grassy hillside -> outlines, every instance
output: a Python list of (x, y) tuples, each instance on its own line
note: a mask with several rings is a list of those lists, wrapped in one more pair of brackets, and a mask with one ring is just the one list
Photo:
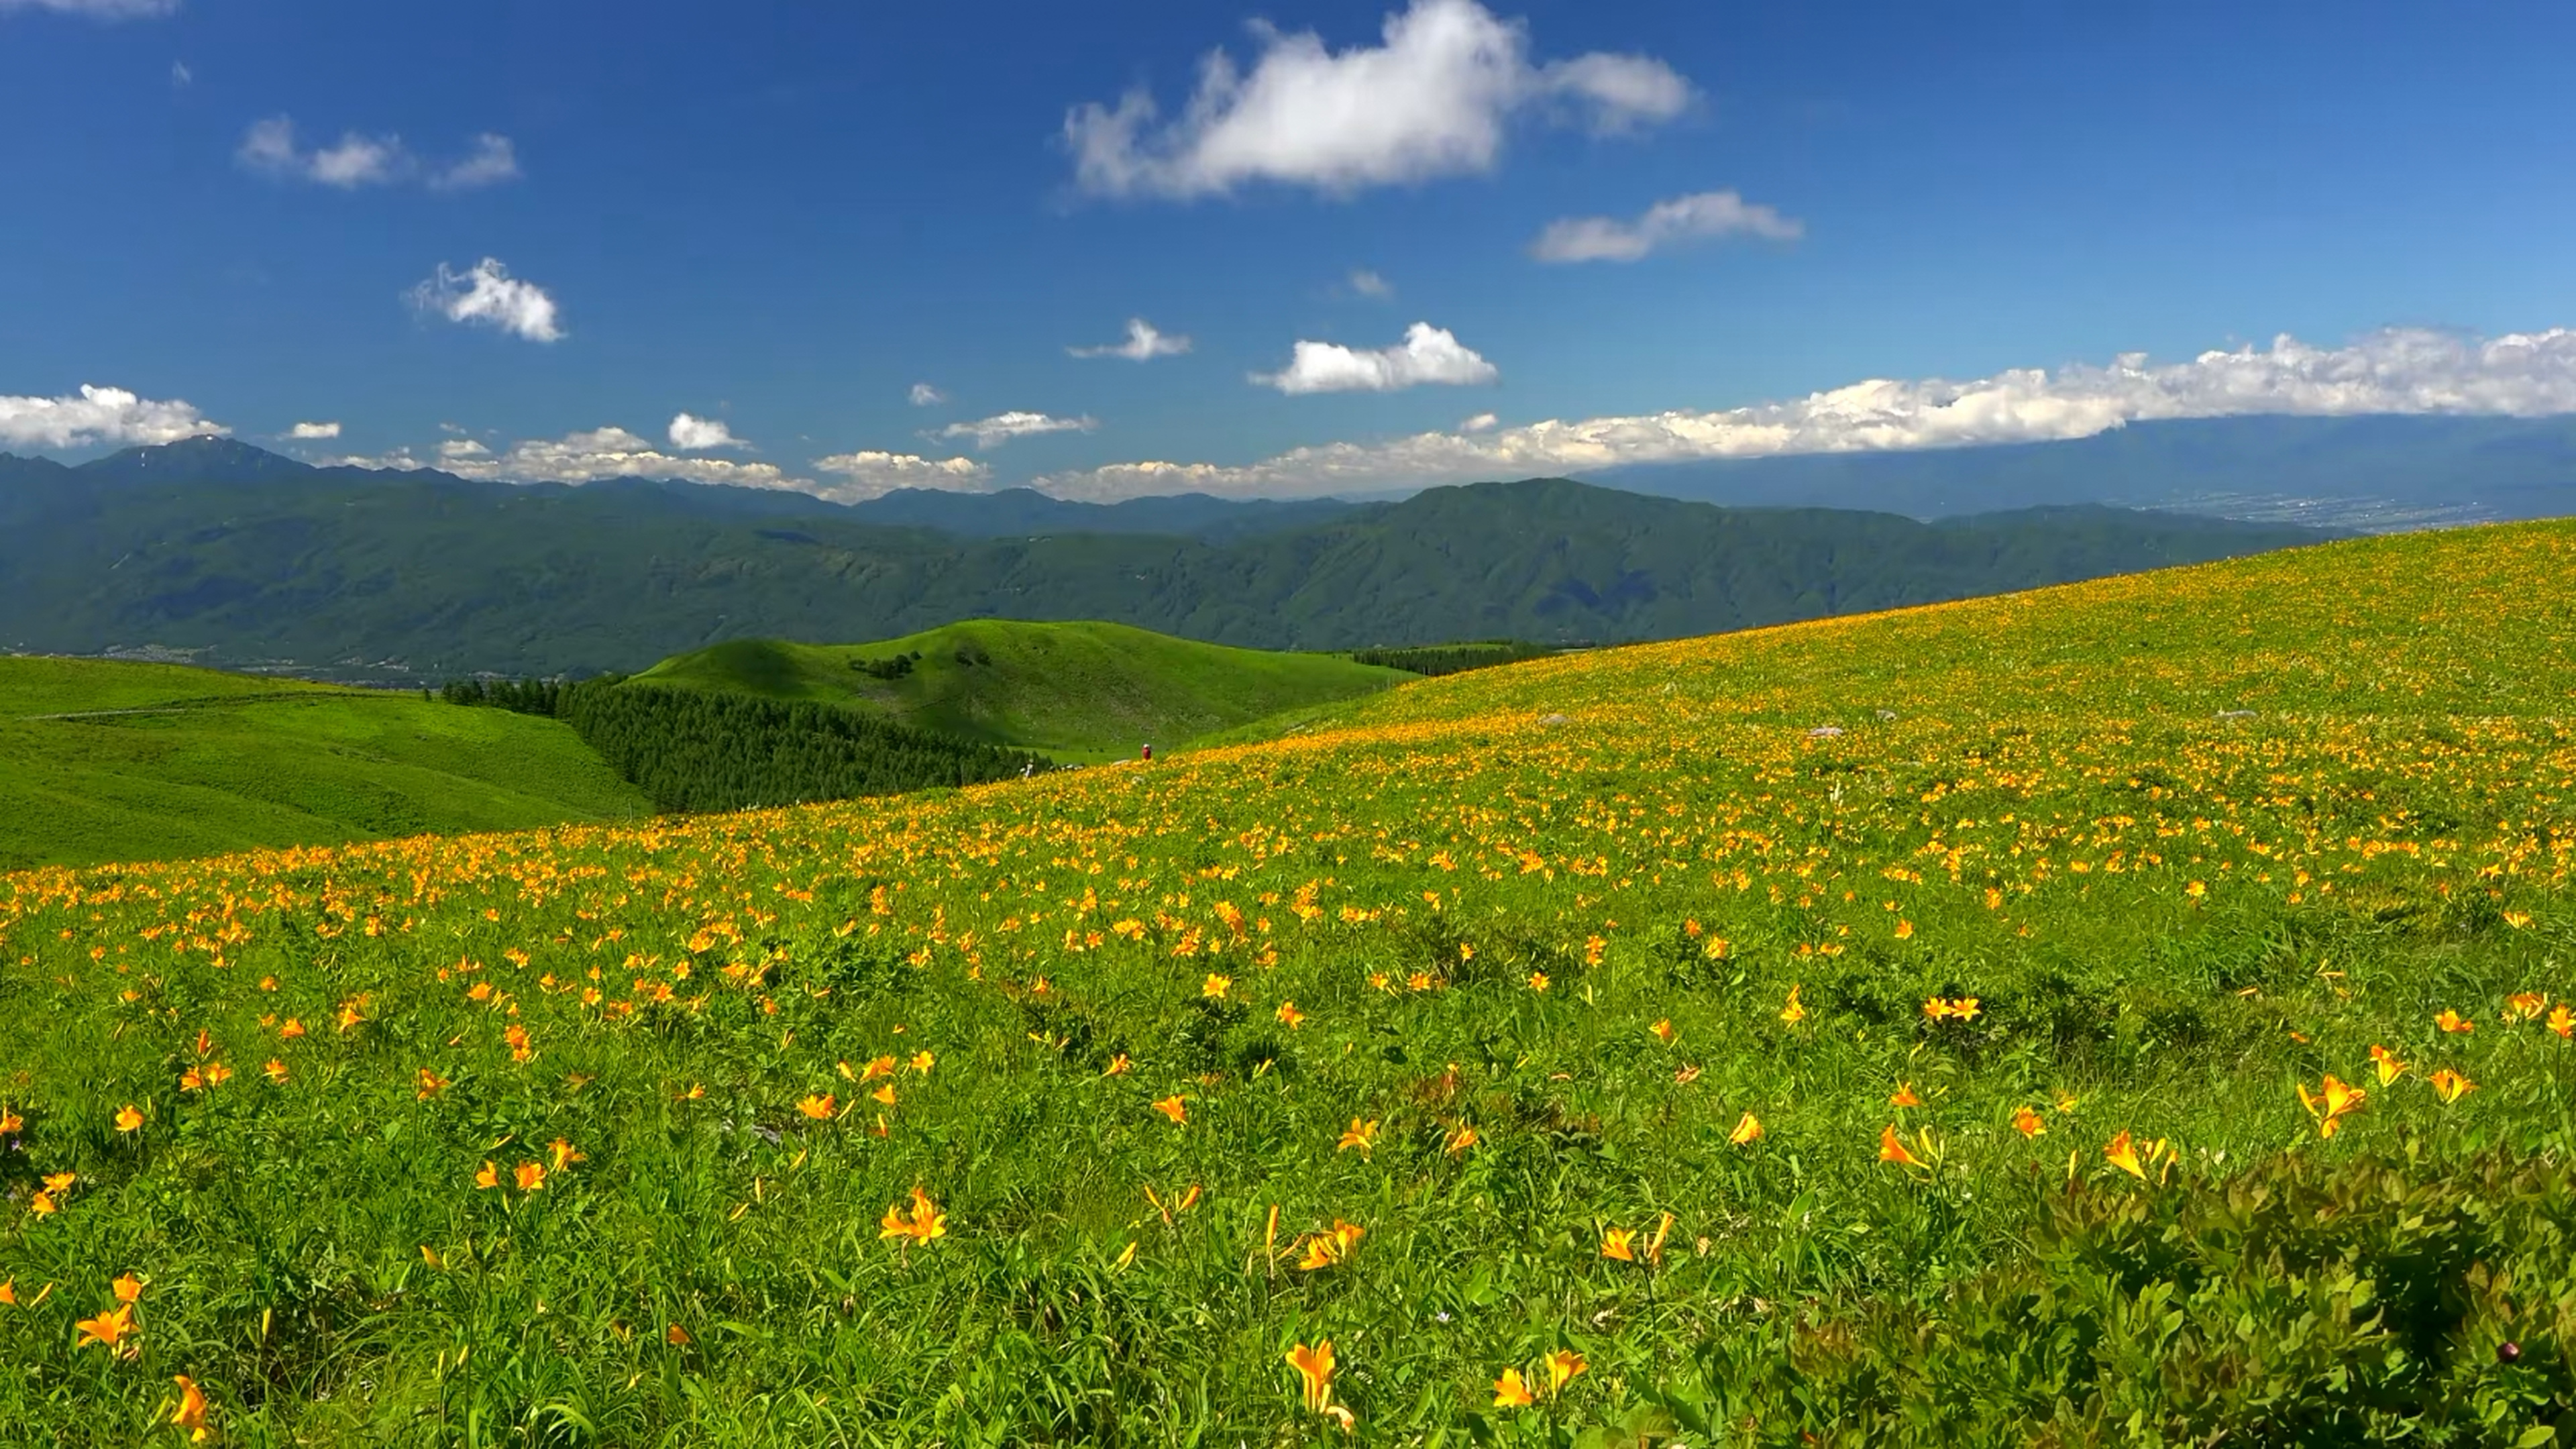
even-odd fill
[(187, 1374), (227, 1442), (653, 1444), (2550, 1444), (2576, 1432), (2576, 755), (2576, 526), (2548, 525), (2386, 538), (1981, 602), (1536, 661), (1369, 696), (1292, 739), (883, 802), (91, 872), (45, 871), (0, 881), (0, 1111), (21, 1118), (0, 1161), (2, 1420), (32, 1443), (146, 1442)]
[(416, 695), (350, 691), (173, 666), (32, 658), (0, 658), (0, 867), (205, 855), (262, 846), (316, 845), (425, 832), (521, 829), (564, 821), (627, 817), (650, 808), (570, 732), (553, 721), (425, 703)]
[[(747, 693), (780, 700), (830, 703), (881, 712), (910, 725), (964, 738), (1038, 749), (1064, 759), (1098, 760), (1131, 755), (1148, 741), (1165, 747), (1285, 711), (1372, 693), (1415, 677), (1404, 672), (1332, 658), (1209, 645), (1106, 622), (1038, 623), (985, 618), (866, 645), (809, 645), (767, 640), (735, 641), (669, 659), (633, 679), (635, 684)], [(899, 675), (878, 678), (854, 665), (909, 660)]]

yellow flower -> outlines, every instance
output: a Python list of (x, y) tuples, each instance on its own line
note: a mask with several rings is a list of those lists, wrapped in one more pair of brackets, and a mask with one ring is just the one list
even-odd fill
[(2124, 1128), (2104, 1149), (2104, 1157), (2115, 1166), (2144, 1181), (2146, 1176), (2130, 1131)]
[(1113, 1076), (1125, 1074), (1132, 1069), (1132, 1063), (1128, 1054), (1120, 1053), (1114, 1055), (1104, 1072), (1103, 1076)]
[(2454, 1009), (2445, 1008), (2436, 1019), (2437, 1026), (2446, 1033), (2455, 1034), (2464, 1034), (2474, 1031), (2474, 1023), (2471, 1019), (2462, 1018)]
[(1920, 1100), (1912, 1090), (1909, 1083), (1901, 1082), (1889, 1098), (1890, 1105), (1899, 1108), (1915, 1108), (1921, 1105)]
[(492, 1160), (485, 1160), (473, 1179), (477, 1188), (485, 1190), (496, 1188), (499, 1183), (498, 1168)]
[(514, 1170), (514, 1177), (517, 1188), (524, 1193), (543, 1190), (548, 1172), (542, 1163), (531, 1161), (518, 1164)]
[(2335, 1133), (2343, 1116), (2360, 1108), (2368, 1095), (2362, 1089), (2349, 1086), (2333, 1075), (2325, 1074), (2318, 1095), (2311, 1096), (2304, 1084), (2298, 1084), (2298, 1094), (2305, 1108), (2319, 1123), (2320, 1138), (2329, 1138)]
[(587, 1160), (586, 1155), (577, 1150), (566, 1139), (559, 1137), (550, 1144), (548, 1149), (553, 1172), (566, 1172), (571, 1166)]
[(1292, 1001), (1283, 1001), (1275, 1014), (1276, 1019), (1292, 1030), (1299, 1028), (1307, 1018), (1306, 1014), (1299, 1010)]
[(431, 1069), (425, 1067), (418, 1070), (418, 1079), (417, 1097), (421, 1100), (427, 1100), (446, 1089), (451, 1084), (450, 1080), (441, 1076)]
[(1445, 1154), (1455, 1157), (1462, 1154), (1481, 1140), (1481, 1135), (1476, 1128), (1469, 1124), (1461, 1123), (1447, 1136), (1444, 1146)]
[(2572, 1011), (2568, 1005), (2562, 1002), (2552, 1009), (2546, 1023), (2547, 1028), (2564, 1039), (2576, 1039), (2576, 1011)]
[(2370, 1056), (2377, 1074), (2379, 1084), (2384, 1087), (2408, 1070), (2408, 1064), (2384, 1047), (2375, 1043), (2370, 1050)]
[(1761, 1139), (1765, 1131), (1763, 1124), (1753, 1112), (1746, 1110), (1728, 1137), (1731, 1145), (1744, 1146)]
[(1173, 1124), (1186, 1125), (1186, 1104), (1184, 1098), (1176, 1094), (1156, 1101), (1151, 1104), (1154, 1109), (1164, 1114)]
[(1802, 984), (1793, 984), (1783, 1008), (1779, 1014), (1780, 1019), (1786, 1024), (1795, 1025), (1803, 1021), (1808, 1013), (1801, 1000)]
[(1884, 1128), (1880, 1145), (1879, 1160), (1910, 1168), (1925, 1166), (1922, 1160), (1913, 1153), (1900, 1138), (1894, 1124), (1890, 1123)]
[(1210, 999), (1225, 1000), (1233, 982), (1231, 977), (1222, 974), (1210, 973), (1205, 979), (1202, 990), (1203, 996)]
[(133, 1304), (125, 1303), (96, 1317), (78, 1321), (75, 1326), (78, 1333), (76, 1348), (94, 1343), (114, 1350), (135, 1328), (132, 1320)]
[(1536, 1400), (1518, 1367), (1507, 1367), (1495, 1382), (1493, 1408), (1519, 1408), (1531, 1406)]
[(2427, 1079), (2445, 1105), (2454, 1103), (2463, 1095), (2477, 1089), (2477, 1084), (2452, 1069), (2444, 1068), (2432, 1073)]
[(2016, 1111), (2011, 1124), (2027, 1138), (2044, 1134), (2048, 1129), (2042, 1116), (2028, 1105), (2023, 1105)]
[(910, 1067), (919, 1075), (928, 1075), (936, 1064), (936, 1056), (930, 1051), (925, 1049), (916, 1053), (910, 1060)]
[(119, 1133), (131, 1133), (140, 1129), (145, 1124), (143, 1115), (133, 1104), (128, 1103), (115, 1114), (114, 1123)]
[(890, 1082), (879, 1087), (870, 1094), (871, 1099), (883, 1105), (891, 1106), (896, 1103), (897, 1095), (893, 1086)]
[(1295, 1344), (1285, 1357), (1285, 1361), (1299, 1374), (1302, 1405), (1311, 1412), (1324, 1413), (1329, 1406), (1335, 1363), (1333, 1347), (1330, 1339), (1322, 1339), (1310, 1347), (1302, 1342)]
[(1635, 1262), (1635, 1255), (1632, 1246), (1635, 1234), (1632, 1229), (1612, 1228), (1604, 1231), (1601, 1240), (1600, 1255), (1604, 1258), (1627, 1262)]
[(121, 1275), (111, 1283), (112, 1292), (120, 1303), (135, 1303), (143, 1292), (143, 1284), (130, 1273)]
[(1366, 1120), (1354, 1117), (1349, 1128), (1340, 1137), (1336, 1150), (1358, 1149), (1366, 1157), (1372, 1155), (1374, 1138), (1380, 1125), (1378, 1120)]
[(169, 1421), (172, 1427), (189, 1431), (192, 1442), (202, 1442), (210, 1435), (206, 1423), (208, 1401), (193, 1379), (185, 1374), (173, 1377), (181, 1395)]
[(1573, 1378), (1588, 1369), (1588, 1363), (1581, 1355), (1572, 1351), (1560, 1349), (1551, 1351), (1542, 1359), (1548, 1380), (1548, 1392), (1552, 1396)]
[(1528, 979), (1528, 988), (1534, 992), (1543, 993), (1549, 989), (1550, 979), (1544, 972), (1533, 971)]
[(1649, 1030), (1664, 1044), (1669, 1045), (1674, 1041), (1677, 1033), (1669, 1019), (1663, 1019), (1656, 1021)]
[(289, 1080), (289, 1070), (282, 1061), (273, 1058), (264, 1065), (263, 1073), (272, 1084), (283, 1085)]
[(831, 1118), (837, 1109), (836, 1094), (809, 1094), (798, 1102), (798, 1110), (810, 1119), (819, 1121)]

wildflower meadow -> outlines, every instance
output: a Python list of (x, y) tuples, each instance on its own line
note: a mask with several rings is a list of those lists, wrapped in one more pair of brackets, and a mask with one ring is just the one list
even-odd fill
[(0, 876), (0, 1438), (41, 1445), (1953, 1444), (2556, 1444), (2576, 1431), (2576, 915), (2567, 897), (2576, 851), (2576, 525), (2543, 524), (2381, 538), (1969, 603), (1547, 659), (1434, 679), (1305, 715), (1277, 737), (972, 788), (843, 805)]

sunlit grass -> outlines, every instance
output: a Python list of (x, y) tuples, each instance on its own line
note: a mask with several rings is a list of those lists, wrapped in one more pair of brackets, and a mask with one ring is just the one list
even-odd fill
[[(2552, 525), (2382, 540), (1973, 604), (1567, 658), (1435, 680), (1350, 706), (1287, 740), (930, 797), (713, 818), (10, 877), (0, 890), (0, 1098), (10, 1116), (0, 1416), (39, 1443), (177, 1439), (186, 1374), (227, 1442), (719, 1444), (1538, 1442), (1594, 1431), (1710, 1443), (2206, 1440), (2529, 1444), (2575, 1404), (2569, 939), (2573, 528)], [(76, 1343), (126, 1274), (141, 1288), (116, 1344)]]

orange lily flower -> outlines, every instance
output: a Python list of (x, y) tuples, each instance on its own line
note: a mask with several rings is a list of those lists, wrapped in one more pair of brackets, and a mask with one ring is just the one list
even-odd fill
[(1635, 1235), (1631, 1229), (1613, 1228), (1604, 1231), (1602, 1235), (1600, 1254), (1603, 1258), (1626, 1262), (1635, 1262), (1635, 1255), (1632, 1245)]
[(1114, 1055), (1104, 1072), (1103, 1076), (1113, 1076), (1126, 1074), (1133, 1066), (1128, 1054), (1120, 1053)]
[(936, 1064), (936, 1056), (926, 1049), (918, 1052), (911, 1058), (909, 1065), (919, 1075), (928, 1075)]
[(1299, 1028), (1308, 1016), (1298, 1009), (1292, 1000), (1282, 1002), (1275, 1014), (1277, 1020), (1293, 1030)]
[(1173, 1124), (1186, 1125), (1186, 1104), (1184, 1098), (1176, 1094), (1156, 1101), (1151, 1104), (1154, 1109), (1164, 1114)]
[(2104, 1157), (2115, 1166), (2144, 1181), (2146, 1176), (2130, 1131), (2124, 1128), (2104, 1149)]
[(1659, 1019), (1649, 1029), (1663, 1044), (1670, 1045), (1678, 1034), (1669, 1019)]
[(143, 1114), (131, 1103), (121, 1107), (114, 1117), (114, 1123), (119, 1133), (130, 1133), (140, 1129), (145, 1124)]
[(2030, 1106), (2024, 1105), (2017, 1109), (2011, 1125), (2027, 1138), (2043, 1134), (2048, 1130), (2044, 1118)]
[(1920, 1100), (1912, 1090), (1909, 1083), (1901, 1082), (1889, 1099), (1890, 1105), (1899, 1108), (1915, 1108), (1921, 1105)]
[(142, 1294), (144, 1285), (130, 1273), (121, 1275), (112, 1282), (112, 1290), (119, 1303), (135, 1303)]
[(1374, 1138), (1380, 1125), (1378, 1120), (1366, 1120), (1354, 1117), (1349, 1129), (1342, 1134), (1337, 1144), (1336, 1151), (1354, 1149), (1361, 1151), (1364, 1157), (1372, 1155)]
[(819, 1121), (831, 1118), (837, 1109), (836, 1095), (827, 1093), (823, 1094), (810, 1094), (797, 1102), (798, 1110), (810, 1119)]
[(544, 1189), (548, 1171), (541, 1163), (529, 1161), (518, 1164), (514, 1170), (514, 1177), (517, 1188), (523, 1192), (532, 1192)]
[(272, 1084), (283, 1085), (289, 1080), (289, 1070), (282, 1060), (272, 1058), (263, 1066), (263, 1073)]
[(2477, 1084), (2452, 1069), (2444, 1068), (2432, 1073), (2427, 1079), (2445, 1105), (2454, 1103), (2463, 1095), (2477, 1089)]
[(2576, 1011), (2572, 1011), (2568, 1005), (2563, 1002), (2552, 1009), (2546, 1023), (2547, 1028), (2564, 1039), (2576, 1039)]
[(1517, 1367), (1507, 1367), (1495, 1382), (1493, 1408), (1527, 1408), (1536, 1401), (1528, 1384)]
[(2370, 1050), (2370, 1056), (2376, 1072), (2379, 1084), (2384, 1087), (2408, 1070), (2408, 1064), (2381, 1045), (2374, 1043)]
[(1481, 1140), (1481, 1133), (1472, 1125), (1461, 1123), (1447, 1136), (1444, 1146), (1445, 1154), (1455, 1157), (1462, 1154)]
[(2464, 1034), (2474, 1031), (2474, 1022), (2460, 1016), (2454, 1009), (2445, 1008), (2436, 1019), (2437, 1026), (2446, 1033), (2455, 1034)]
[(177, 1374), (173, 1379), (180, 1392), (178, 1403), (174, 1408), (169, 1422), (172, 1427), (188, 1431), (192, 1442), (204, 1442), (210, 1435), (206, 1422), (209, 1405), (206, 1397), (191, 1377)]
[(1925, 1166), (1923, 1162), (1901, 1141), (1894, 1124), (1890, 1123), (1883, 1130), (1878, 1160), (1910, 1168)]
[(1310, 1347), (1302, 1342), (1295, 1344), (1285, 1357), (1285, 1361), (1298, 1373), (1301, 1383), (1301, 1401), (1308, 1411), (1322, 1413), (1329, 1407), (1335, 1360), (1331, 1341), (1323, 1338)]
[(492, 1160), (486, 1160), (474, 1177), (475, 1186), (479, 1189), (486, 1190), (496, 1188), (499, 1184), (498, 1168)]
[(571, 1166), (587, 1160), (585, 1155), (572, 1146), (567, 1140), (559, 1137), (550, 1144), (549, 1151), (553, 1171), (559, 1173), (567, 1171)]
[(1233, 983), (1232, 977), (1216, 973), (1209, 973), (1205, 979), (1202, 989), (1203, 997), (1216, 1000), (1225, 1000)]
[(1588, 1369), (1588, 1362), (1579, 1354), (1569, 1350), (1552, 1350), (1542, 1359), (1548, 1380), (1548, 1391), (1551, 1396), (1558, 1392), (1570, 1380)]
[(1779, 1014), (1780, 1019), (1786, 1024), (1795, 1025), (1803, 1021), (1808, 1013), (1801, 1000), (1802, 985), (1793, 984), (1783, 1008)]
[(75, 1347), (83, 1347), (93, 1343), (113, 1349), (135, 1329), (132, 1319), (133, 1306), (128, 1303), (92, 1318), (78, 1321), (75, 1326), (78, 1333)]
[(1731, 1145), (1744, 1146), (1762, 1138), (1766, 1129), (1755, 1114), (1747, 1109), (1728, 1137)]
[(2349, 1086), (2331, 1074), (2325, 1074), (2319, 1093), (2312, 1097), (2303, 1083), (2296, 1088), (2303, 1105), (2312, 1117), (2319, 1121), (2320, 1138), (2331, 1137), (2336, 1131), (2343, 1116), (2360, 1108), (2368, 1095), (2362, 1089)]
[(681, 1325), (675, 1323), (666, 1328), (666, 1344), (676, 1347), (686, 1347), (694, 1342), (693, 1336)]

